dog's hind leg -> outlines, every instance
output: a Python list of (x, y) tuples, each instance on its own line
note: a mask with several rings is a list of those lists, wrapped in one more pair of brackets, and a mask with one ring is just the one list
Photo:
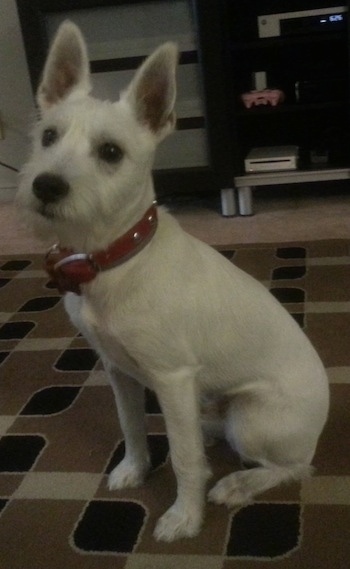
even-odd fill
[(298, 481), (311, 475), (312, 471), (312, 467), (307, 464), (288, 465), (282, 466), (272, 464), (252, 468), (251, 470), (236, 472), (221, 479), (209, 493), (208, 496), (209, 500), (217, 504), (224, 504), (229, 507), (241, 506), (250, 503), (256, 495), (260, 494), (284, 482)]
[(229, 507), (247, 504), (257, 495), (285, 482), (297, 481), (309, 476), (312, 472), (311, 462), (317, 441), (317, 437), (313, 431), (307, 424), (307, 419), (300, 417), (292, 408), (288, 408), (288, 403), (280, 406), (274, 401), (264, 404), (261, 399), (249, 401), (249, 397), (237, 397), (228, 412), (226, 422), (226, 435), (229, 442), (239, 453), (243, 462), (255, 464), (252, 469), (236, 472), (221, 479), (208, 494), (209, 500), (218, 504), (225, 504)]
[(145, 417), (145, 398), (144, 387), (134, 379), (114, 369), (105, 362), (105, 367), (110, 379), (115, 396), (120, 424), (124, 434), (125, 444), (125, 455), (123, 459), (112, 471), (109, 476), (108, 486), (110, 490), (114, 490), (129, 487), (137, 487), (142, 483), (150, 467), (150, 460), (149, 451), (147, 443), (147, 437)]

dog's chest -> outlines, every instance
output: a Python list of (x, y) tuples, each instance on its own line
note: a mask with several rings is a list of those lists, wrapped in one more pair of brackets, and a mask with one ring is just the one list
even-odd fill
[(86, 303), (80, 308), (80, 319), (82, 323), (83, 332), (88, 338), (93, 347), (100, 355), (105, 360), (122, 371), (144, 382), (140, 368), (136, 360), (130, 354), (118, 331), (118, 325), (115, 315), (113, 318), (113, 326), (110, 321), (111, 315), (105, 314), (97, 314), (93, 308)]

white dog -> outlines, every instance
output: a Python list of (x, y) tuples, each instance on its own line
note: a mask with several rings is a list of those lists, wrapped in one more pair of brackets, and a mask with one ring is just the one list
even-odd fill
[(155, 533), (157, 539), (169, 541), (198, 534), (203, 518), (206, 484), (210, 476), (204, 450), (199, 401), (203, 398), (222, 412), (209, 422), (216, 434), (225, 436), (243, 460), (255, 464), (252, 469), (233, 473), (219, 481), (209, 493), (209, 500), (230, 507), (246, 503), (256, 495), (282, 482), (300, 479), (309, 474), (317, 442), (327, 417), (329, 398), (327, 377), (319, 357), (295, 321), (264, 287), (208, 246), (185, 233), (168, 213), (155, 207), (151, 171), (156, 145), (174, 129), (175, 78), (178, 50), (172, 42), (161, 46), (144, 63), (117, 102), (101, 101), (91, 97), (88, 58), (84, 40), (74, 23), (66, 22), (60, 27), (49, 54), (38, 93), (41, 118), (35, 130), (33, 154), (22, 174), (18, 200), (35, 226), (53, 230), (60, 243), (47, 257), (48, 269), (65, 295), (65, 305), (71, 319), (101, 356), (115, 392), (120, 422), (125, 436), (126, 456), (110, 475), (109, 486), (111, 490), (140, 485), (147, 474), (150, 464), (144, 417), (144, 386), (155, 391), (164, 413), (173, 467), (177, 481), (177, 500), (156, 524)]

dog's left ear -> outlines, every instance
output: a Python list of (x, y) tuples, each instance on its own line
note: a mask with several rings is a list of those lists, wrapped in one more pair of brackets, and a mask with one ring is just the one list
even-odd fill
[(146, 125), (159, 139), (163, 138), (173, 130), (175, 123), (175, 115), (174, 108), (176, 97), (176, 70), (178, 58), (178, 50), (175, 43), (169, 42), (159, 47), (154, 53), (150, 55), (139, 69), (131, 83), (126, 91), (122, 96), (127, 98), (134, 110), (137, 118), (141, 123)]
[(87, 94), (91, 90), (89, 64), (86, 45), (82, 35), (78, 27), (73, 22), (66, 20), (59, 28), (49, 52), (43, 73), (43, 77), (37, 93), (37, 101), (41, 110), (45, 110), (58, 103), (74, 91), (83, 94)]

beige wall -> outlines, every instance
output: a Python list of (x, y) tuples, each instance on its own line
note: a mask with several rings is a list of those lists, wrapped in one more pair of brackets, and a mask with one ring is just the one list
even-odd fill
[[(34, 103), (29, 78), (15, 0), (0, 0), (0, 113), (4, 128), (5, 138), (0, 141), (0, 161), (17, 168), (21, 166), (26, 156), (28, 145), (28, 133), (34, 117)], [(0, 200), (9, 199), (14, 195), (17, 181), (16, 173), (0, 166)]]

